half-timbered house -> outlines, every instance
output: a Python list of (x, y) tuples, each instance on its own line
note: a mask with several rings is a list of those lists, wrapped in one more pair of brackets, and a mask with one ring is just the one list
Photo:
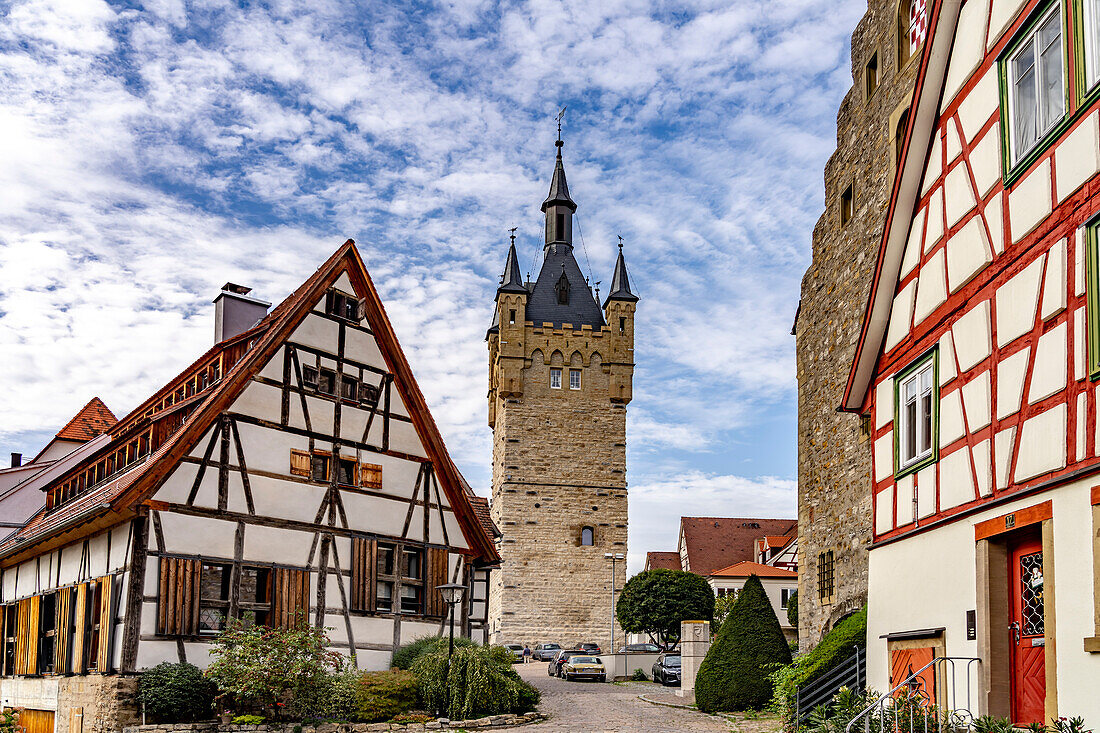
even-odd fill
[[(1100, 375), (1100, 237), (1100, 3), (1090, 0), (944, 0), (930, 4), (930, 22), (901, 164), (895, 179), (871, 293), (842, 407), (866, 415), (873, 438), (874, 540), (869, 554), (868, 684), (882, 691), (911, 680), (941, 702), (950, 691), (974, 694), (953, 704), (1023, 724), (1079, 714), (1094, 724), (1100, 716), (1100, 487), (1097, 379)], [(935, 658), (959, 658), (927, 667)]]
[(216, 299), (216, 345), (99, 438), (94, 448), (41, 486), (44, 506), (0, 546), (0, 705), (28, 708), (38, 729), (63, 733), (115, 729), (133, 712), (126, 702), (134, 687), (131, 673), (167, 660), (206, 664), (210, 640), (234, 617), (278, 627), (303, 622), (328, 628), (332, 644), (364, 669), (387, 668), (394, 646), (418, 636), (444, 631), (449, 611), (435, 585), (456, 582), (467, 586), (466, 601), (455, 611), (455, 631), (484, 641), (489, 569), (498, 563), (486, 501), (475, 497), (451, 460), (358, 252), (350, 240), (275, 309), (230, 283)]

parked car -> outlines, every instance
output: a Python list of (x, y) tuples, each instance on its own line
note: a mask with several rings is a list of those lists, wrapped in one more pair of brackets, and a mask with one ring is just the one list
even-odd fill
[(598, 644), (589, 642), (584, 642), (577, 644), (576, 649), (581, 650), (593, 655), (600, 655), (601, 650)]
[(568, 658), (562, 666), (562, 675), (566, 680), (583, 679), (594, 679), (601, 682), (606, 681), (606, 671), (601, 659), (595, 656), (579, 655)]
[(664, 650), (660, 646), (652, 643), (639, 643), (637, 644), (629, 644), (624, 647), (620, 648), (618, 653), (660, 653)]
[(553, 660), (561, 649), (560, 645), (556, 643), (545, 643), (536, 645), (533, 651), (533, 656), (535, 660), (542, 661), (549, 661)]
[(680, 685), (681, 663), (681, 656), (678, 654), (662, 654), (657, 659), (651, 668), (652, 680), (663, 685)]
[(513, 663), (522, 662), (524, 645), (518, 644), (504, 644), (503, 646), (511, 652), (513, 656)]
[(580, 650), (560, 650), (557, 655), (548, 665), (548, 676), (553, 676), (562, 677), (562, 667), (565, 661), (572, 657), (590, 655), (590, 653)]

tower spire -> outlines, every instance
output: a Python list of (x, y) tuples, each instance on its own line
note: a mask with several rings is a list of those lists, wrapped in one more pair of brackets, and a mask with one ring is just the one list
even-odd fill
[(603, 305), (606, 309), (608, 303), (613, 300), (618, 300), (635, 302), (639, 299), (631, 290), (623, 252), (623, 239), (621, 234), (618, 238), (618, 254), (609, 293)]
[(561, 138), (561, 121), (565, 111), (564, 106), (557, 116), (558, 136), (555, 142), (557, 150), (554, 170), (548, 195), (540, 207), (546, 217), (545, 228), (545, 245), (548, 249), (552, 245), (562, 244), (572, 247), (572, 218), (578, 206), (570, 197), (563, 163), (562, 150), (564, 144)]
[(503, 274), (497, 291), (498, 295), (503, 292), (519, 292), (526, 293), (527, 289), (523, 282), (520, 269), (518, 263), (518, 258), (515, 245), (515, 234), (517, 227), (510, 228), (510, 247), (507, 256)]

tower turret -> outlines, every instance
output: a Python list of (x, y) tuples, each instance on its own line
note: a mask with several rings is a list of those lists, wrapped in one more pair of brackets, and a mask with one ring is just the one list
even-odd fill
[(634, 348), (634, 315), (638, 298), (631, 290), (623, 252), (623, 242), (620, 236), (618, 255), (609, 294), (604, 301), (604, 313), (610, 332), (610, 341), (611, 347), (608, 364), (610, 371), (610, 401), (625, 404), (632, 400), (632, 380), (634, 364), (633, 356)]
[(557, 148), (556, 161), (549, 192), (541, 207), (545, 215), (545, 247), (549, 248), (553, 245), (562, 244), (572, 248), (572, 231), (573, 215), (578, 207), (570, 197), (563, 163), (562, 152), (563, 143), (560, 137), (555, 144)]

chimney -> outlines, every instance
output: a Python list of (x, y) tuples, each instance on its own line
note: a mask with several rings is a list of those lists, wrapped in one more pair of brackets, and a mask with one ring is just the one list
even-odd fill
[(14, 468), (20, 467), (22, 464), (22, 454), (17, 452), (11, 452), (11, 467)]
[(250, 296), (250, 288), (227, 282), (214, 300), (215, 308), (215, 344), (238, 335), (251, 328), (266, 315), (271, 303), (260, 300)]

